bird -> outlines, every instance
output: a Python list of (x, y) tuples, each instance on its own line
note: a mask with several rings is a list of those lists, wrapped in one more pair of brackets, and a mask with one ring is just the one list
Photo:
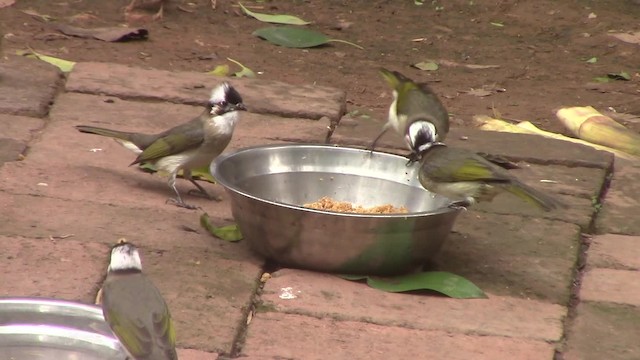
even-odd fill
[(419, 181), (424, 188), (434, 193), (446, 196), (453, 201), (448, 207), (457, 208), (466, 208), (480, 201), (492, 201), (497, 194), (505, 191), (515, 195), (526, 202), (547, 211), (565, 207), (560, 201), (525, 184), (512, 175), (508, 171), (470, 150), (460, 148), (450, 147), (441, 142), (427, 141), (418, 145), (420, 155), (418, 177)]
[(230, 141), (239, 118), (239, 111), (247, 111), (239, 93), (228, 82), (225, 82), (214, 88), (204, 111), (198, 116), (187, 122), (157, 134), (147, 134), (121, 131), (85, 125), (78, 125), (74, 127), (81, 132), (110, 137), (128, 149), (139, 155), (129, 166), (141, 163), (151, 163), (160, 173), (169, 175), (168, 184), (177, 197), (166, 200), (178, 206), (189, 209), (196, 209), (196, 206), (185, 203), (175, 185), (176, 177), (179, 171), (183, 170), (183, 177), (195, 185), (198, 190), (192, 189), (189, 193), (195, 192), (210, 199), (213, 198), (191, 177), (191, 170), (208, 166), (226, 148)]
[(148, 277), (143, 273), (139, 251), (136, 246), (122, 238), (112, 247), (106, 280), (103, 285), (101, 299), (104, 318), (115, 335), (129, 354), (130, 358), (137, 360), (145, 359), (152, 360), (177, 360), (175, 331), (168, 306), (159, 291)]
[(447, 110), (438, 97), (427, 84), (415, 82), (398, 72), (380, 68), (380, 73), (392, 89), (393, 101), (389, 108), (388, 120), (379, 134), (370, 145), (370, 150), (374, 149), (377, 142), (391, 127), (399, 134), (405, 137), (405, 141), (409, 149), (413, 150), (413, 134), (428, 132), (438, 141), (444, 141), (449, 131), (449, 116)]

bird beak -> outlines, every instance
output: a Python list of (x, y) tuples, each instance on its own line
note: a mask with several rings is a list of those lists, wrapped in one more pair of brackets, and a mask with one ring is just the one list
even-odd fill
[(234, 106), (232, 106), (232, 110), (236, 110), (236, 111), (240, 110), (243, 111), (247, 111), (247, 110), (246, 106), (242, 103), (239, 103)]

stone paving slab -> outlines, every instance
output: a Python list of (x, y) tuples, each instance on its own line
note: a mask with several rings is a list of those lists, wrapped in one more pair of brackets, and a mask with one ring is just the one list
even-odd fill
[[(595, 167), (605, 169), (610, 168), (613, 162), (613, 154), (597, 150), (587, 146), (546, 138), (536, 135), (506, 133), (502, 132), (486, 131), (470, 128), (462, 128), (452, 127), (446, 140), (448, 144), (491, 154), (504, 156), (515, 161), (522, 161), (539, 164), (554, 164), (575, 167)], [(384, 121), (357, 120), (348, 122), (348, 126), (338, 126), (331, 138), (331, 143), (344, 144), (352, 144), (362, 146), (369, 146), (371, 142), (381, 130)], [(403, 138), (399, 135), (389, 131), (379, 142), (380, 148), (397, 149), (407, 151)]]
[[(283, 269), (271, 274), (274, 276), (266, 282), (261, 297), (265, 309), (284, 313), (305, 315), (323, 319), (330, 319), (365, 322), (387, 326), (395, 326), (413, 329), (453, 332), (469, 335), (496, 336), (545, 341), (558, 341), (562, 336), (562, 324), (567, 308), (539, 301), (494, 295), (489, 294), (489, 299), (469, 299), (461, 300), (442, 297), (411, 294), (388, 293), (370, 288), (364, 284), (345, 280), (333, 275), (290, 269)], [(282, 288), (292, 287), (291, 292), (298, 297), (290, 300), (280, 298)]]
[(467, 278), (484, 290), (496, 294), (538, 299), (564, 305), (568, 304), (573, 280), (573, 275), (579, 253), (581, 229), (577, 226), (558, 221), (509, 215), (500, 215), (470, 211), (461, 213), (456, 221), (452, 233), (435, 259), (437, 269), (452, 272)]
[(270, 80), (241, 78), (232, 80), (196, 72), (180, 72), (150, 69), (143, 69), (124, 65), (109, 63), (87, 62), (76, 64), (66, 83), (66, 91), (110, 95), (123, 98), (159, 100), (196, 105), (204, 105), (208, 99), (212, 88), (225, 79), (236, 87), (250, 111), (257, 113), (264, 113), (287, 117), (318, 119), (326, 117), (336, 122), (343, 115), (346, 108), (346, 95), (344, 91), (333, 88), (313, 85), (297, 86)]
[(640, 270), (640, 236), (630, 236), (611, 234), (597, 235), (592, 238), (587, 260), (589, 265), (594, 267), (624, 270)]
[(600, 360), (604, 359), (619, 360), (636, 360), (640, 358), (640, 343), (638, 339), (640, 332), (640, 307), (628, 306), (604, 303), (583, 302), (577, 305), (576, 317), (568, 332), (569, 340), (563, 355), (563, 360)]
[(177, 349), (179, 359), (184, 360), (215, 360), (219, 358), (218, 354), (214, 353), (209, 353), (197, 350), (191, 349)]
[(24, 116), (19, 116), (0, 114), (0, 137), (13, 139), (25, 143), (29, 142), (34, 136), (38, 132), (44, 127), (45, 121), (42, 119)]
[(640, 222), (635, 220), (634, 214), (640, 214), (640, 182), (637, 181), (640, 177), (640, 164), (635, 164), (618, 166), (616, 162), (616, 167), (611, 181), (610, 186), (603, 203), (601, 211), (596, 221), (596, 229), (599, 234), (609, 233), (633, 235), (640, 235)]
[[(84, 201), (89, 194), (92, 201), (118, 205), (155, 207), (164, 204), (167, 198), (174, 196), (165, 179), (157, 175), (148, 174), (127, 165), (135, 158), (134, 154), (108, 138), (78, 132), (73, 125), (84, 124), (136, 131), (159, 132), (199, 114), (203, 108), (184, 105), (116, 100), (112, 103), (104, 101), (105, 97), (81, 94), (64, 94), (59, 97), (51, 113), (51, 119), (46, 132), (31, 148), (26, 159), (22, 162), (6, 164), (0, 171), (0, 178), (4, 183), (4, 190), (13, 193), (60, 197)], [(292, 133), (294, 128), (299, 141), (316, 142), (323, 138), (328, 121), (318, 121), (276, 118), (268, 115), (243, 113), (227, 152), (244, 147), (280, 142), (279, 136)], [(185, 197), (186, 201), (202, 207), (208, 212), (221, 217), (230, 217), (230, 210), (227, 204), (185, 195), (193, 186), (185, 180), (177, 180), (177, 187)], [(204, 183), (204, 187), (211, 190), (212, 194), (226, 199), (223, 188), (218, 185)], [(37, 185), (44, 183), (48, 186)]]
[(0, 62), (0, 113), (4, 114), (43, 117), (47, 114), (57, 92), (63, 84), (63, 75), (56, 67), (42, 61), (18, 56), (7, 56), (7, 60)]
[(461, 360), (474, 359), (478, 360), (508, 359), (553, 360), (554, 346), (542, 341), (492, 336), (474, 336), (391, 326), (382, 326), (369, 323), (349, 321), (339, 321), (292, 314), (268, 313), (258, 313), (252, 321), (242, 353), (241, 359), (294, 359), (317, 360), (332, 359), (339, 360), (364, 359), (432, 359)]
[[(43, 262), (47, 255), (65, 250), (74, 256), (81, 256), (84, 247), (102, 249), (102, 253), (92, 252), (90, 261), (83, 258), (82, 265), (89, 263), (95, 275), (90, 279), (72, 263), (61, 263), (66, 271), (80, 274), (80, 281), (65, 281), (61, 283), (83, 295), (79, 300), (91, 302), (107, 266), (109, 246), (122, 236), (140, 247), (145, 271), (154, 281), (169, 304), (175, 319), (179, 346), (209, 351), (229, 353), (249, 306), (261, 271), (262, 261), (252, 254), (245, 243), (229, 243), (215, 238), (203, 231), (198, 224), (198, 213), (193, 211), (163, 211), (155, 209), (128, 208), (123, 206), (107, 206), (87, 201), (73, 201), (0, 192), (0, 203), (7, 206), (3, 214), (12, 221), (0, 222), (0, 234), (16, 239), (16, 235), (36, 238), (38, 243), (50, 244), (49, 236), (74, 236), (56, 242), (57, 248), (38, 247), (33, 258), (24, 255), (30, 252), (24, 251), (16, 256), (24, 272), (44, 279), (55, 289), (64, 278), (50, 270), (55, 266)], [(41, 274), (25, 268), (36, 263), (45, 263)], [(18, 295), (25, 290), (21, 286), (9, 289), (6, 294)], [(4, 240), (2, 247), (11, 250), (10, 243)], [(43, 295), (57, 296), (61, 293), (50, 291)], [(199, 232), (187, 231), (182, 227), (187, 226)], [(14, 246), (22, 246), (22, 239)], [(148, 218), (148, 224), (140, 223)], [(54, 257), (54, 265), (60, 262)]]
[(634, 270), (622, 270), (594, 268), (587, 271), (584, 275), (580, 292), (580, 298), (585, 301), (597, 301), (631, 305), (640, 307), (640, 271)]
[(39, 238), (6, 236), (3, 230), (0, 235), (1, 256), (0, 269), (2, 276), (0, 283), (0, 296), (28, 296), (56, 298), (87, 303), (93, 303), (99, 282), (103, 279), (106, 273), (107, 261), (106, 255), (109, 251), (108, 245), (92, 242), (85, 242), (81, 238), (58, 240), (52, 240), (48, 238)]

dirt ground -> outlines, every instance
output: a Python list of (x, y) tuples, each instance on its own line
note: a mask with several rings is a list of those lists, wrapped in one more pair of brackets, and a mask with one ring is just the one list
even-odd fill
[[(381, 66), (400, 71), (416, 80), (430, 82), (451, 113), (454, 126), (473, 126), (473, 114), (498, 114), (507, 119), (529, 120), (550, 131), (563, 131), (553, 112), (560, 106), (592, 105), (599, 109), (639, 114), (640, 45), (621, 42), (608, 34), (613, 31), (627, 32), (640, 30), (640, 3), (633, 0), (588, 1), (584, 0), (490, 1), (478, 0), (426, 1), (420, 7), (411, 0), (383, 1), (313, 0), (244, 2), (256, 12), (292, 14), (312, 22), (309, 28), (323, 32), (330, 37), (354, 42), (362, 46), (364, 50), (338, 42), (312, 49), (290, 49), (276, 46), (251, 35), (254, 30), (269, 25), (243, 15), (234, 1), (218, 0), (213, 10), (211, 0), (168, 0), (161, 20), (132, 24), (149, 30), (149, 40), (115, 43), (64, 36), (47, 23), (21, 11), (28, 10), (55, 17), (57, 21), (83, 27), (119, 26), (125, 23), (124, 9), (128, 0), (93, 1), (89, 0), (18, 0), (14, 5), (0, 10), (5, 34), (4, 51), (10, 53), (30, 47), (42, 53), (75, 61), (103, 61), (172, 70), (207, 71), (224, 62), (234, 67), (226, 58), (235, 59), (258, 73), (260, 77), (296, 84), (315, 83), (341, 88), (347, 91), (349, 113), (357, 119), (383, 121), (391, 96), (377, 69)], [(449, 61), (459, 65), (441, 65), (437, 71), (422, 71), (410, 66), (424, 60)], [(626, 70), (632, 81), (613, 81), (605, 84), (595, 83), (593, 78)], [(464, 65), (499, 65), (495, 68), (473, 69)], [(597, 57), (595, 64), (585, 61)]]

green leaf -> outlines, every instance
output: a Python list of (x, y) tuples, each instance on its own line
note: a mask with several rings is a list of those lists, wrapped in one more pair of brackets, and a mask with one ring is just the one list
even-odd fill
[(608, 77), (611, 79), (616, 80), (622, 80), (627, 81), (631, 80), (631, 76), (626, 72), (624, 71), (619, 72), (621, 73), (608, 73), (607, 76)]
[(213, 70), (206, 72), (206, 74), (211, 75), (223, 77), (228, 75), (230, 70), (228, 65), (226, 64), (222, 64), (215, 67)]
[(54, 57), (45, 55), (38, 53), (32, 49), (28, 51), (17, 51), (16, 54), (20, 56), (24, 56), (41, 60), (51, 64), (58, 67), (61, 71), (66, 73), (71, 72), (75, 64), (75, 62)]
[(291, 27), (267, 27), (265, 28), (257, 29), (252, 34), (277, 45), (290, 48), (309, 48), (324, 45), (330, 42), (339, 42), (348, 44), (363, 50), (363, 47), (347, 41), (336, 39), (332, 39), (321, 33), (313, 30)]
[(593, 79), (594, 81), (602, 83), (606, 83), (611, 81), (612, 80), (608, 77), (597, 77)]
[(487, 298), (486, 294), (474, 284), (468, 280), (460, 276), (447, 272), (422, 272), (394, 277), (375, 277), (369, 276), (365, 277), (350, 275), (340, 275), (347, 280), (358, 280), (367, 279), (367, 283), (370, 287), (389, 292), (402, 292), (420, 290), (429, 290), (438, 292), (449, 297), (462, 299), (473, 298)]
[(439, 66), (436, 62), (430, 61), (424, 61), (414, 64), (413, 66), (418, 69), (426, 71), (434, 71), (438, 70)]
[(244, 13), (258, 20), (263, 22), (280, 24), (297, 25), (306, 25), (311, 23), (294, 16), (281, 14), (272, 15), (270, 14), (265, 14), (253, 12), (248, 9), (240, 3), (238, 3)]
[(425, 5), (424, 4), (425, 0), (414, 0), (414, 5), (419, 6)]
[(207, 213), (203, 213), (200, 217), (200, 222), (201, 226), (214, 236), (223, 240), (231, 242), (237, 242), (243, 238), (237, 224), (233, 224), (225, 226), (217, 227), (212, 224), (210, 218)]
[(586, 63), (592, 64), (597, 63), (598, 59), (597, 57), (592, 57), (587, 60), (586, 59)]
[(358, 281), (367, 279), (369, 277), (365, 275), (361, 275), (343, 274), (336, 275), (346, 280), (354, 281)]
[[(202, 167), (204, 168), (192, 169), (191, 172), (192, 177), (196, 180), (200, 180), (209, 182), (215, 184), (216, 182), (215, 178), (211, 175), (207, 167)], [(147, 162), (143, 162), (139, 164), (139, 169), (150, 173), (154, 173), (158, 171), (156, 167), (152, 164)], [(183, 173), (181, 169), (176, 176), (183, 177)]]
[(235, 76), (240, 78), (243, 77), (255, 78), (257, 76), (256, 75), (253, 71), (234, 59), (228, 58), (226, 59), (236, 64), (241, 67), (241, 70), (233, 74)]
[(501, 22), (490, 22), (491, 25), (498, 27), (504, 27), (504, 24)]

